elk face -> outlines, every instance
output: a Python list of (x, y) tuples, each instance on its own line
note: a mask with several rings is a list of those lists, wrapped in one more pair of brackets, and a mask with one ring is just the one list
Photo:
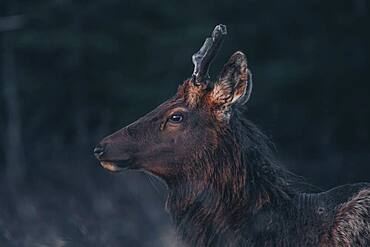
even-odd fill
[(112, 171), (119, 171), (123, 168), (136, 169), (142, 169), (164, 178), (172, 177), (181, 168), (181, 164), (195, 151), (199, 143), (203, 143), (209, 138), (208, 133), (203, 131), (209, 124), (204, 112), (197, 109), (193, 109), (189, 108), (181, 95), (165, 102), (149, 113), (135, 122), (113, 134), (103, 139), (97, 147), (99, 153), (96, 154), (103, 167)]
[(201, 66), (203, 62), (211, 63), (202, 57), (201, 65), (193, 57), (193, 61), (196, 67), (192, 78), (184, 82), (179, 88), (175, 96), (135, 122), (105, 138), (97, 145), (94, 152), (103, 167), (111, 171), (120, 171), (124, 169), (138, 169), (146, 171), (160, 177), (169, 183), (173, 180), (178, 180), (180, 176), (191, 176), (201, 171), (202, 167), (196, 167), (197, 160), (202, 159), (202, 152), (212, 153), (217, 147), (222, 129), (227, 128), (235, 106), (244, 104), (248, 100), (252, 88), (251, 79), (244, 54), (240, 52), (236, 52), (225, 65), (218, 80), (213, 84), (209, 81)]

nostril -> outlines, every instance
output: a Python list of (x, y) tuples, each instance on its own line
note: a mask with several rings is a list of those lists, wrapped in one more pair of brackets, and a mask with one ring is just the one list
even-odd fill
[(105, 152), (104, 147), (102, 145), (98, 144), (94, 149), (94, 153), (97, 158), (100, 158)]

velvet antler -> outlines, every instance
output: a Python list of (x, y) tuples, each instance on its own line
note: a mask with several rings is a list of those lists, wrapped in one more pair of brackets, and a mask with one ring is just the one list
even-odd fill
[(194, 65), (194, 69), (192, 77), (192, 80), (195, 85), (199, 85), (202, 83), (207, 83), (210, 77), (208, 72), (210, 65), (218, 50), (221, 44), (222, 40), (227, 33), (227, 30), (225, 25), (220, 24), (215, 27), (212, 33), (212, 36), (207, 38), (202, 46), (199, 51), (192, 56), (192, 60)]

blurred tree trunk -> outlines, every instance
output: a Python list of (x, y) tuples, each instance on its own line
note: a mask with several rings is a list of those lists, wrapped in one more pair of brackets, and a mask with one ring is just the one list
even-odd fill
[(16, 30), (20, 27), (16, 25), (12, 29), (10, 28), (2, 32), (1, 46), (2, 82), (2, 88), (5, 105), (4, 108), (6, 112), (6, 129), (4, 138), (4, 142), (6, 169), (6, 174), (10, 187), (13, 188), (20, 184), (24, 176), (24, 162), (22, 136), (22, 124), (17, 80), (16, 75), (17, 71), (16, 66), (16, 58), (14, 45), (15, 41)]

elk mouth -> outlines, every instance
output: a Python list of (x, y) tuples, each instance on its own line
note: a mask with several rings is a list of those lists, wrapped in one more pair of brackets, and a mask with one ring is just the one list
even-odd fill
[(124, 170), (133, 169), (133, 164), (132, 160), (101, 160), (100, 163), (103, 168), (109, 171), (114, 172), (119, 172)]

